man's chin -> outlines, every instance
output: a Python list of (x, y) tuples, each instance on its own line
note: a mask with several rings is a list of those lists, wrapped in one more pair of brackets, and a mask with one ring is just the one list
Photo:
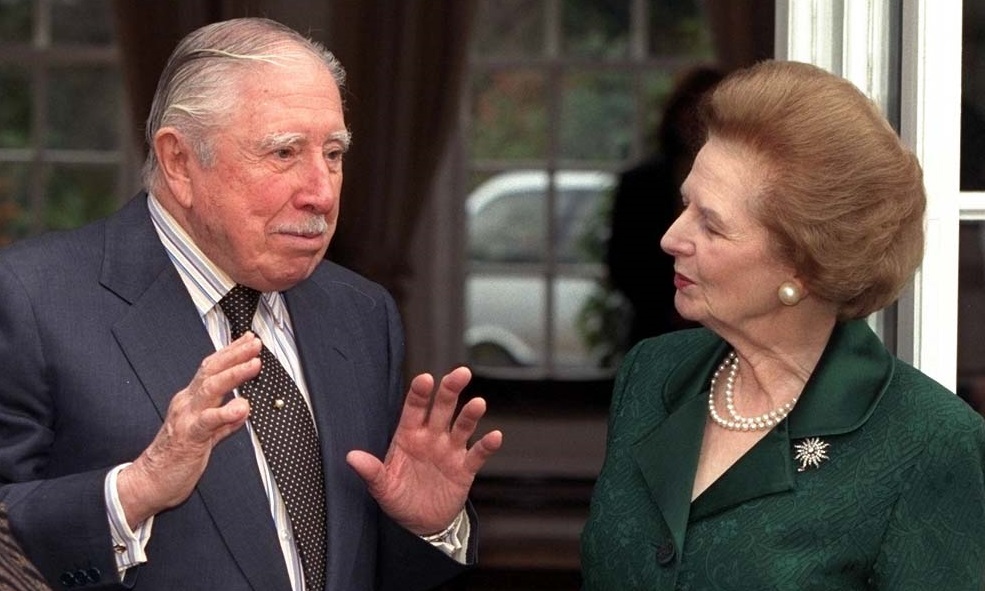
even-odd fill
[(323, 251), (316, 256), (305, 257), (304, 261), (292, 260), (281, 264), (263, 274), (262, 280), (267, 285), (261, 291), (267, 292), (274, 291), (284, 291), (289, 289), (308, 278), (313, 273), (317, 266), (323, 259)]

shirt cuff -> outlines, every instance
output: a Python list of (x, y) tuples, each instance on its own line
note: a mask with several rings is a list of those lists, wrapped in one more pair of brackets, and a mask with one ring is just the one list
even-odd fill
[(466, 564), (467, 560), (468, 542), (470, 534), (470, 523), (465, 509), (463, 508), (450, 525), (444, 530), (435, 534), (420, 537), (459, 563)]
[(121, 580), (127, 569), (146, 562), (145, 547), (150, 538), (154, 517), (152, 516), (139, 525), (135, 531), (130, 528), (127, 522), (123, 508), (119, 498), (117, 486), (117, 478), (120, 471), (131, 464), (125, 463), (114, 468), (107, 474), (104, 484), (104, 491), (107, 513), (112, 539), (114, 554), (119, 575)]

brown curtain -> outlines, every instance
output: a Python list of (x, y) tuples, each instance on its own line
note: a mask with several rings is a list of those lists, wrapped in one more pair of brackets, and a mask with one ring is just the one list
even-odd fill
[(461, 82), (464, 77), (473, 4), (472, 0), (315, 0), (287, 2), (276, 0), (172, 0), (168, 2), (140, 2), (116, 0), (114, 6), (124, 74), (139, 144), (143, 145), (143, 128), (160, 71), (176, 43), (188, 32), (209, 22), (243, 16), (264, 16), (278, 20), (326, 44), (340, 58), (348, 73), (346, 100), (348, 124), (354, 135), (354, 145), (346, 160), (340, 225), (328, 257), (386, 285), (401, 304), (411, 270), (410, 243), (456, 121)]
[(718, 63), (727, 71), (747, 66), (764, 59), (771, 58), (775, 55), (775, 0), (704, 0), (703, 6), (710, 29)]
[(405, 0), (400, 2), (355, 0), (336, 0), (332, 6), (331, 44), (348, 71), (347, 115), (355, 143), (346, 158), (341, 222), (328, 256), (384, 284), (403, 303), (411, 272), (408, 253), (416, 224), (431, 192), (439, 163), (455, 125), (467, 60), (467, 45), (474, 3), (460, 0)]

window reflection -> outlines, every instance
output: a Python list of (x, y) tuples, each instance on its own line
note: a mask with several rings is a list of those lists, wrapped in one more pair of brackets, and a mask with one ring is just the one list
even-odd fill
[(985, 414), (985, 254), (985, 221), (962, 221), (960, 225), (958, 322), (958, 393), (981, 413)]
[(979, 0), (965, 0), (963, 4), (962, 99), (961, 130), (961, 172), (960, 185), (962, 191), (985, 191), (985, 4)]
[[(985, 415), (985, 220), (965, 220), (960, 223), (959, 264), (957, 389), (959, 394), (981, 413)], [(977, 0), (964, 0), (963, 5), (962, 85), (961, 138), (960, 153), (960, 187), (962, 191), (985, 191), (985, 5)]]

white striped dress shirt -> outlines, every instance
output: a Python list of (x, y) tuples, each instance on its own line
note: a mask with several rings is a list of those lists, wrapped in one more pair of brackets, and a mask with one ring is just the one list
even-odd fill
[[(229, 324), (218, 302), (236, 284), (229, 276), (211, 262), (181, 227), (159, 203), (153, 195), (148, 195), (148, 204), (155, 229), (187, 289), (217, 350), (229, 344), (231, 335)], [(301, 369), (292, 326), (283, 297), (279, 292), (262, 293), (252, 329), (290, 374), (310, 407), (310, 398)], [(125, 464), (110, 472), (105, 485), (108, 511), (120, 573), (147, 560), (144, 550), (151, 533), (153, 516), (133, 531), (127, 526), (116, 490), (116, 476)], [(247, 423), (252, 440), (260, 475), (269, 503), (292, 586), (295, 591), (304, 591), (302, 564), (294, 540), (288, 513), (252, 427)], [(460, 562), (465, 561), (470, 524), (463, 510), (449, 528), (451, 535), (431, 543)]]

